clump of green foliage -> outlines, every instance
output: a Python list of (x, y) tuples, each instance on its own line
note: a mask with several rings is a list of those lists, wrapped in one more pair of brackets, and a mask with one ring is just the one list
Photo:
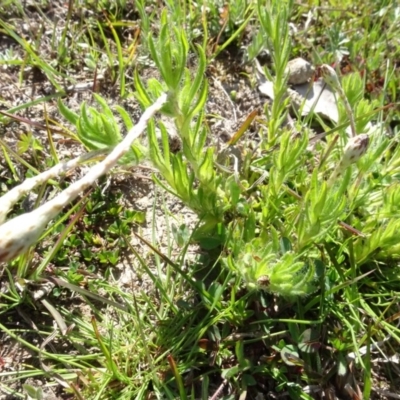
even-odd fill
[[(40, 304), (56, 322), (64, 339), (77, 349), (78, 355), (51, 353), (46, 339), (41, 349), (18, 336), (20, 332), (2, 321), (0, 330), (56, 366), (51, 370), (67, 391), (79, 398), (202, 398), (215, 397), (229, 386), (231, 396), (259, 395), (266, 386), (277, 392), (285, 391), (294, 399), (311, 397), (304, 385), (327, 389), (338, 375), (338, 381), (350, 382), (355, 368), (363, 380), (363, 385), (346, 385), (347, 394), (369, 399), (373, 390), (371, 349), (378, 343), (400, 342), (400, 331), (396, 325), (400, 250), (398, 241), (400, 188), (399, 133), (386, 134), (387, 102), (398, 98), (394, 67), (388, 62), (382, 94), (366, 93), (369, 76), (356, 69), (344, 76), (329, 66), (332, 61), (357, 60), (360, 40), (348, 40), (350, 29), (340, 33), (337, 25), (323, 33), (326, 15), (301, 31), (291, 30), (290, 21), (304, 21), (301, 16), (314, 10), (290, 1), (251, 2), (236, 0), (227, 5), (168, 2), (161, 12), (152, 2), (139, 1), (135, 4), (141, 27), (125, 49), (120, 29), (133, 27), (123, 19), (126, 2), (99, 2), (97, 12), (108, 10), (105, 19), (78, 26), (90, 39), (81, 48), (91, 48), (82, 61), (94, 71), (107, 68), (121, 98), (134, 97), (146, 111), (164, 92), (168, 95), (160, 110), (164, 118), (155, 117), (147, 123), (147, 144), (136, 139), (116, 165), (125, 171), (146, 159), (156, 170), (152, 177), (161, 194), (170, 193), (198, 215), (198, 225), (187, 226), (165, 208), (168, 252), (160, 252), (155, 226), (151, 242), (140, 237), (140, 224), (147, 222), (142, 212), (125, 209), (119, 195), (96, 188), (61, 213), (48, 228), (46, 219), (37, 240), (38, 262), (31, 247), (7, 265), (8, 290), (2, 292), (0, 314), (6, 314), (22, 305)], [(274, 101), (265, 107), (254, 138), (246, 138), (246, 129), (239, 129), (221, 149), (214, 146), (206, 112), (209, 87), (206, 68), (232, 44), (239, 44), (246, 34), (252, 36), (244, 58), (251, 61), (264, 50), (271, 60), (264, 73), (273, 83)], [(92, 108), (85, 103), (75, 112), (58, 100), (59, 111), (76, 131), (70, 137), (94, 153), (66, 164), (75, 168), (81, 162), (97, 162), (123, 141), (119, 120), (129, 132), (135, 125), (123, 106), (110, 107), (105, 97), (95, 94)], [(313, 114), (291, 118), (285, 69), (289, 58), (301, 54), (323, 64), (324, 78), (337, 93), (339, 120), (334, 127)], [(19, 155), (0, 139), (9, 171), (18, 177), (14, 159), (23, 164), (38, 185), (43, 185), (34, 208), (45, 202), (44, 183), (50, 183), (54, 191), (68, 190), (74, 183), (50, 181), (60, 174), (42, 175), (20, 156), (32, 151), (35, 164), (40, 165), (45, 146), (29, 133), (18, 141)], [(58, 69), (2, 21), (1, 28), (26, 51), (24, 61), (7, 52), (0, 62), (37, 65), (62, 95)], [(136, 286), (133, 295), (114, 283), (114, 272), (124, 253), (134, 255), (138, 275), (149, 277), (155, 287), (152, 293)], [(373, 24), (366, 4), (359, 9), (365, 19), (364, 33), (378, 37), (381, 30), (392, 40), (396, 19), (390, 5), (381, 3), (381, 22)], [(91, 322), (58, 304), (71, 290), (81, 295), (94, 313)], [(61, 38), (53, 38), (63, 51), (57, 56), (58, 68), (66, 67), (70, 58), (66, 27)], [(166, 117), (172, 121), (182, 143), (179, 151), (171, 151)], [(151, 255), (151, 262), (129, 242), (134, 233)], [(53, 284), (44, 299), (37, 297), (36, 285)], [(200, 254), (195, 261), (187, 256), (191, 244), (200, 244)], [(151, 64), (157, 78), (144, 79), (141, 68)], [(24, 388), (30, 398), (42, 398), (42, 392), (29, 385)], [(50, 136), (51, 156), (44, 169), (59, 162)], [(372, 60), (364, 46), (367, 68), (377, 68), (377, 51)], [(325, 136), (321, 141), (310, 125), (317, 119)], [(19, 198), (0, 211), (2, 220)], [(330, 23), (342, 16), (339, 11), (332, 11)], [(103, 42), (101, 51), (92, 45), (96, 38)], [(93, 351), (82, 351), (82, 339)], [(82, 387), (71, 383), (82, 377)], [(29, 369), (19, 376), (29, 377)]]

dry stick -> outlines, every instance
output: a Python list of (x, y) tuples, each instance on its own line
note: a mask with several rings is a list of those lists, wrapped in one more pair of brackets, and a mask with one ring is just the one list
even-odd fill
[(327, 64), (323, 64), (320, 68), (325, 82), (338, 92), (339, 96), (342, 100), (344, 104), (349, 120), (350, 124), (351, 132), (353, 139), (357, 135), (355, 123), (354, 115), (349, 102), (338, 77), (335, 70)]
[(37, 241), (48, 223), (61, 212), (64, 207), (73, 200), (85, 189), (92, 184), (100, 177), (107, 173), (130, 148), (131, 144), (145, 129), (149, 120), (165, 103), (168, 95), (164, 94), (159, 97), (155, 103), (146, 110), (138, 122), (128, 133), (122, 142), (118, 144), (108, 156), (101, 162), (96, 165), (82, 178), (71, 185), (52, 200), (33, 211), (19, 216), (7, 222), (0, 226), (0, 262), (5, 262), (14, 258), (25, 251)]
[(225, 378), (224, 380), (221, 384), (217, 390), (213, 395), (213, 396), (208, 399), (210, 400), (217, 400), (221, 395), (222, 394), (224, 389), (228, 382), (227, 378), (226, 380)]
[(100, 154), (103, 154), (107, 151), (103, 149), (87, 153), (76, 158), (56, 165), (50, 169), (41, 173), (34, 177), (26, 179), (24, 182), (12, 189), (0, 198), (0, 225), (4, 223), (7, 214), (17, 201), (38, 185), (46, 182), (50, 179), (66, 172), (67, 171), (77, 167), (81, 163), (86, 161)]

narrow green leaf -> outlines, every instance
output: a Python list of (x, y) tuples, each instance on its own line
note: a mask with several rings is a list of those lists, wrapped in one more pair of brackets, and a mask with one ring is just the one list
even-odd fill
[(63, 117), (69, 122), (73, 125), (76, 125), (77, 121), (79, 117), (78, 114), (77, 114), (64, 105), (64, 103), (60, 100), (62, 99), (58, 99), (57, 102), (58, 108)]
[(202, 184), (207, 185), (211, 183), (214, 178), (215, 175), (213, 157), (213, 150), (212, 148), (208, 148), (206, 152), (205, 156), (198, 170), (198, 178)]
[(152, 102), (144, 86), (140, 77), (137, 69), (135, 69), (134, 76), (135, 90), (136, 88), (135, 96), (144, 108), (145, 108), (149, 107), (152, 103)]
[(123, 121), (125, 126), (128, 131), (133, 128), (134, 125), (129, 114), (128, 113), (124, 108), (118, 105), (117, 104), (115, 108), (120, 115)]

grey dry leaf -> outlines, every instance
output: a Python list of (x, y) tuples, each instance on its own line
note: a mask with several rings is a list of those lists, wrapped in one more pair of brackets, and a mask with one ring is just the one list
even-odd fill
[[(314, 67), (308, 62), (302, 59), (297, 58), (289, 62), (287, 68), (287, 72), (289, 72), (288, 83), (293, 86), (287, 89), (287, 94), (290, 99), (291, 104), (296, 111), (301, 110), (301, 115), (306, 116), (312, 112), (336, 123), (338, 123), (339, 115), (336, 96), (335, 92), (332, 88), (325, 80), (321, 79), (314, 82), (312, 79), (315, 71)], [(255, 64), (256, 72), (260, 82), (258, 89), (261, 93), (273, 100), (274, 100), (274, 85), (272, 81), (267, 80), (263, 70), (256, 59)]]
[[(292, 88), (287, 90), (289, 96), (293, 107), (297, 110), (301, 109), (302, 116), (306, 116), (312, 112), (332, 121), (333, 122), (337, 123), (339, 118), (336, 96), (332, 88), (322, 80), (317, 80), (319, 81), (304, 84), (292, 86)], [(264, 81), (258, 88), (260, 92), (273, 100), (274, 98), (273, 82), (269, 81)]]

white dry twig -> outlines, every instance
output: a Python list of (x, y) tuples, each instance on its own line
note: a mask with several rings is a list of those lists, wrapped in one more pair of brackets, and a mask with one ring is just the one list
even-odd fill
[(95, 156), (105, 153), (105, 150), (98, 150), (96, 151), (90, 152), (68, 161), (60, 163), (48, 170), (43, 172), (36, 176), (27, 179), (21, 184), (15, 187), (5, 194), (0, 199), (0, 225), (4, 223), (7, 214), (16, 203), (19, 200), (37, 186), (46, 182), (50, 179), (60, 175), (76, 167), (81, 163), (89, 160)]
[[(88, 173), (82, 178), (75, 182), (53, 199), (34, 210), (28, 213), (23, 214), (0, 225), (0, 262), (4, 262), (9, 261), (25, 251), (37, 241), (48, 223), (60, 213), (64, 207), (72, 201), (85, 189), (91, 185), (100, 177), (107, 173), (130, 148), (132, 143), (145, 129), (149, 120), (165, 103), (167, 99), (167, 94), (162, 94), (153, 105), (146, 109), (139, 121), (128, 133), (122, 142), (118, 144), (106, 158), (101, 162), (92, 167)], [(23, 182), (16, 192), (3, 202), (3, 206), (6, 207), (26, 192)], [(34, 185), (34, 181), (26, 181), (26, 187)], [(8, 209), (3, 211), (7, 214)], [(0, 199), (0, 206), (2, 203), (2, 199)], [(63, 169), (61, 165), (58, 169)], [(73, 164), (73, 159), (70, 165)]]

